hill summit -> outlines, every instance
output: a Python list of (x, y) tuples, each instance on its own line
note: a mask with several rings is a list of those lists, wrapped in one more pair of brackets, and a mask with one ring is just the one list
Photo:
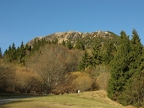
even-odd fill
[(58, 43), (62, 43), (62, 41), (71, 41), (74, 45), (76, 42), (76, 40), (85, 40), (89, 39), (89, 40), (99, 37), (97, 38), (110, 39), (115, 38), (118, 36), (114, 33), (109, 31), (100, 31), (92, 32), (88, 32), (82, 33), (84, 32), (71, 31), (67, 31), (69, 32), (59, 32), (51, 34), (44, 36), (40, 36), (35, 38), (28, 42), (29, 45), (32, 45), (34, 42), (34, 40), (38, 41), (39, 40), (46, 39), (44, 40), (49, 41), (56, 40), (57, 38)]

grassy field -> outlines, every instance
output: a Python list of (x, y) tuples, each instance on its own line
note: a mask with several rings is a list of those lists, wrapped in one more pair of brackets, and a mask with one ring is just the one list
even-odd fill
[(21, 99), (18, 101), (13, 102), (6, 104), (0, 105), (0, 108), (134, 108), (130, 106), (126, 107), (125, 107), (107, 98), (106, 93), (106, 92), (101, 90), (101, 91), (84, 92), (79, 94), (73, 93), (73, 94), (55, 95), (42, 96), (36, 97), (32, 97)]

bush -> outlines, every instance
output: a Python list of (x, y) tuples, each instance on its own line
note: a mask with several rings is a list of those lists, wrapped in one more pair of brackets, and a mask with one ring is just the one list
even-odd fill
[(107, 90), (109, 78), (110, 78), (110, 73), (108, 72), (104, 72), (106, 73), (99, 73), (101, 74), (97, 77), (96, 81), (99, 87), (99, 89)]
[(89, 74), (80, 72), (75, 72), (72, 74), (76, 77), (72, 82), (72, 87), (74, 88), (75, 92), (76, 90), (85, 91), (92, 89), (93, 80), (90, 76)]

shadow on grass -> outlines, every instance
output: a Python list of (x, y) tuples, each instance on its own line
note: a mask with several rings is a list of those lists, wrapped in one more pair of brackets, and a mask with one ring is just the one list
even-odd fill
[(6, 93), (2, 93), (4, 94), (0, 94), (0, 108), (10, 108), (7, 106), (8, 104), (17, 103), (15, 104), (20, 103), (29, 102), (33, 102), (33, 100), (25, 100), (28, 98), (37, 98), (42, 97), (51, 96), (53, 95), (38, 95), (26, 94), (22, 94), (10, 93), (12, 94)]
[[(41, 99), (42, 98), (44, 97), (45, 100), (45, 97), (52, 97), (56, 95), (39, 95), (35, 96), (37, 95), (31, 96), (33, 95), (28, 96), (22, 95), (22, 97), (20, 96), (15, 96), (17, 97), (12, 99), (16, 99), (16, 100), (9, 102), (0, 104), (0, 108), (54, 108), (52, 103), (52, 106), (50, 103), (50, 106), (48, 102), (47, 104), (44, 99), (44, 101), (42, 100)], [(4, 99), (8, 99), (10, 98), (6, 98)], [(60, 108), (62, 107), (57, 107)], [(38, 99), (40, 98), (40, 100)], [(57, 108), (56, 106), (55, 108)]]
[(7, 105), (15, 103), (14, 104), (20, 103), (31, 102), (33, 101), (31, 100), (13, 100), (13, 101), (0, 104), (0, 108), (9, 108), (9, 106), (7, 106)]

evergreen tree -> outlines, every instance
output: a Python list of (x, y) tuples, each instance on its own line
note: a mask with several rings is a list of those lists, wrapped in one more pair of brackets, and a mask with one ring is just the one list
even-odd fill
[[(140, 41), (139, 36), (136, 30), (133, 30), (132, 33), (131, 47), (130, 60), (131, 64), (130, 62), (130, 68), (132, 69), (136, 69), (140, 66), (141, 62), (141, 58), (143, 46)], [(131, 74), (133, 74), (132, 72)]]
[(72, 43), (69, 41), (67, 41), (66, 46), (70, 49), (74, 48), (73, 47)]
[(24, 62), (24, 58), (26, 55), (26, 48), (24, 46), (23, 41), (18, 49), (17, 47), (18, 60), (18, 63), (23, 64)]
[(58, 40), (57, 37), (54, 41), (54, 44), (58, 44)]
[(42, 38), (41, 42), (41, 46), (43, 46), (48, 43), (45, 38)]
[(24, 48), (24, 44), (22, 40), (20, 47), (23, 48)]
[(0, 48), (0, 58), (2, 58), (3, 57), (1, 47)]
[(4, 60), (8, 62), (12, 62), (12, 61), (16, 60), (16, 56), (17, 58), (16, 53), (16, 48), (14, 42), (11, 47), (11, 44), (8, 49), (8, 50), (5, 51), (4, 56)]
[(12, 50), (16, 50), (15, 44), (13, 42), (12, 46)]
[(11, 55), (10, 53), (11, 58), (11, 62), (12, 61), (17, 59), (16, 48), (14, 42), (12, 45)]
[(130, 42), (129, 38), (123, 30), (121, 33), (120, 40), (120, 44), (117, 49), (117, 52), (113, 60), (112, 59), (111, 68), (111, 77), (108, 84), (108, 97), (110, 97), (112, 99), (117, 100), (122, 92), (123, 92), (124, 88), (124, 87), (126, 83), (129, 78), (128, 72), (129, 70), (129, 65), (130, 61), (129, 58), (130, 46)]
[(34, 42), (32, 49), (32, 52), (38, 51), (40, 46), (40, 41), (35, 39)]
[[(143, 105), (144, 105), (144, 70), (137, 69), (138, 72), (134, 73), (133, 75), (128, 81), (125, 87), (125, 90), (124, 90), (119, 98), (119, 102), (124, 105), (133, 105), (138, 107), (139, 108)], [(144, 69), (144, 64), (143, 67)]]
[(49, 39), (47, 43), (49, 44), (53, 44), (52, 43)]
[(94, 68), (97, 64), (98, 65), (102, 63), (102, 59), (101, 46), (102, 48), (101, 40), (97, 39), (95, 42), (95, 44), (93, 48), (92, 53), (91, 64)]
[(81, 61), (78, 67), (80, 70), (85, 70), (90, 64), (90, 60), (91, 60), (89, 55), (87, 51), (85, 51)]
[(64, 47), (66, 44), (66, 43), (63, 39), (62, 44)]
[(130, 78), (129, 79), (126, 84), (125, 89), (119, 99), (120, 100), (118, 101), (124, 105), (136, 105), (134, 106), (140, 107), (143, 103), (144, 105), (144, 50), (139, 38), (138, 34), (135, 29), (134, 31), (133, 29), (132, 33), (131, 48), (131, 52), (129, 54), (130, 62), (129, 67), (130, 69), (128, 74)]
[(9, 53), (12, 49), (11, 44), (8, 48)]
[(85, 48), (84, 43), (80, 40), (78, 39), (76, 42), (75, 48), (78, 49), (85, 50)]
[(58, 44), (58, 39), (56, 38), (52, 40), (52, 44)]
[(25, 46), (25, 52), (27, 56), (31, 51), (32, 50), (31, 45), (30, 47), (27, 43)]
[(110, 40), (109, 40), (105, 46), (106, 50), (107, 51), (103, 52), (103, 57), (102, 57), (105, 64), (109, 64), (114, 57), (114, 56), (116, 52), (116, 47), (114, 43)]
[(7, 48), (4, 52), (4, 56), (6, 56), (8, 52)]

